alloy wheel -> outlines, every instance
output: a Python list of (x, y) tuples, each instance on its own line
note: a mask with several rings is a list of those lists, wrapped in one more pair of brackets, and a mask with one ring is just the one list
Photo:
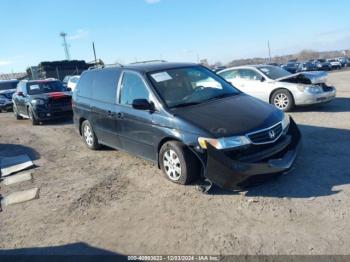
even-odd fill
[(94, 140), (92, 131), (89, 125), (85, 125), (84, 128), (84, 133), (83, 131), (84, 138), (86, 142), (88, 145), (89, 146), (93, 146)]
[(163, 164), (167, 175), (171, 180), (176, 181), (180, 179), (181, 175), (181, 165), (180, 160), (178, 156), (174, 150), (170, 149), (166, 151), (163, 156)]
[(282, 110), (287, 108), (289, 104), (289, 100), (287, 96), (288, 95), (282, 94), (284, 93), (280, 93), (276, 95), (274, 99), (274, 105), (280, 109), (282, 109)]

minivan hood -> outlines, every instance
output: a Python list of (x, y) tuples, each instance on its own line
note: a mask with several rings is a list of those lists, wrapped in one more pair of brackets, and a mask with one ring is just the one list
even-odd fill
[(310, 84), (316, 84), (325, 83), (327, 79), (328, 75), (326, 72), (321, 71), (318, 71), (314, 72), (302, 72), (294, 74), (284, 77), (279, 78), (274, 81), (280, 81), (291, 80), (294, 82), (299, 79), (303, 81), (308, 80), (309, 80)]
[(217, 138), (240, 135), (244, 135), (251, 132), (272, 126), (283, 119), (283, 112), (264, 102), (243, 93), (231, 97), (215, 100), (198, 105), (172, 109), (172, 113), (176, 116), (181, 118)]

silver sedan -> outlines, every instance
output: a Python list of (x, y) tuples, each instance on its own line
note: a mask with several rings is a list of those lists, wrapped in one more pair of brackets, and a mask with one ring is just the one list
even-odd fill
[(284, 111), (290, 111), (294, 106), (298, 106), (324, 103), (333, 100), (336, 95), (336, 88), (326, 85), (327, 73), (325, 72), (305, 72), (292, 74), (281, 68), (276, 66), (266, 65), (251, 65), (249, 66), (244, 66), (228, 68), (217, 73), (242, 91), (250, 95), (272, 104)]

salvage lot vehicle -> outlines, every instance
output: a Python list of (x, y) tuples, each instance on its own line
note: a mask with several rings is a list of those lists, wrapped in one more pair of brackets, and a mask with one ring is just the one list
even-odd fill
[(25, 80), (18, 83), (16, 92), (13, 96), (13, 108), (14, 114), (17, 119), (25, 118), (29, 118), (34, 126), (41, 122), (54, 119), (72, 116), (71, 96), (71, 92), (65, 88), (61, 82), (56, 80), (39, 80), (29, 81)]
[(300, 133), (294, 121), (281, 111), (270, 105), (241, 92), (210, 70), (197, 64), (177, 63), (144, 63), (122, 67), (96, 68), (84, 72), (73, 95), (74, 124), (89, 149), (98, 149), (101, 144), (126, 151), (157, 163), (169, 180), (182, 184), (188, 184), (201, 174), (211, 182), (223, 188), (234, 189), (254, 184), (258, 180), (267, 179), (290, 170), (295, 159), (300, 139)]
[(3, 94), (0, 93), (0, 112), (3, 111), (11, 111), (13, 107), (13, 105), (12, 100), (8, 98), (8, 97)]
[(342, 66), (341, 62), (336, 59), (327, 59), (327, 62), (329, 62), (333, 70), (334, 69), (341, 69), (342, 67)]
[(307, 72), (292, 74), (278, 67), (266, 65), (256, 65), (254, 66), (248, 66), (234, 67), (219, 72), (217, 73), (242, 91), (248, 94), (258, 98), (266, 102), (274, 105), (278, 108), (284, 111), (288, 111), (292, 110), (294, 106), (299, 106), (323, 103), (333, 100), (336, 95), (336, 88), (326, 85), (327, 72)]
[(67, 88), (71, 89), (71, 91), (75, 91), (74, 90), (80, 77), (79, 75), (76, 75), (72, 76), (66, 76), (63, 81), (63, 84), (67, 86)]
[(16, 91), (16, 87), (19, 81), (17, 80), (1, 80), (0, 83), (0, 113), (2, 110), (7, 111), (11, 111), (13, 107), (12, 102), (12, 97), (15, 91)]
[(299, 63), (297, 62), (291, 61), (293, 62), (288, 62), (287, 64), (283, 65), (281, 65), (281, 69), (282, 68), (287, 71), (293, 74), (297, 72), (298, 71)]
[(308, 61), (307, 62), (303, 62), (299, 64), (299, 66), (297, 70), (297, 72), (312, 71), (316, 71), (317, 69), (316, 64), (312, 62)]

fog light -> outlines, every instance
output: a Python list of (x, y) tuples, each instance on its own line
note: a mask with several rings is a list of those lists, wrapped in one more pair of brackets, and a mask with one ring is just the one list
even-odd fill
[(47, 113), (46, 116), (50, 117), (52, 115), (49, 113)]

